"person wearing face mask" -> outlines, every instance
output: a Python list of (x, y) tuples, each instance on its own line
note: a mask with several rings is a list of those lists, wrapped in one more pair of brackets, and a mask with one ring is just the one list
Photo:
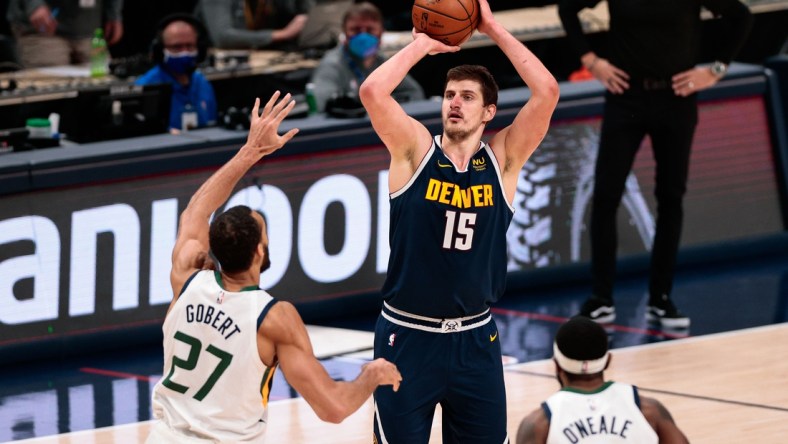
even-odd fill
[(138, 85), (158, 84), (167, 83), (173, 85), (169, 124), (171, 130), (185, 130), (214, 125), (217, 118), (217, 103), (212, 85), (197, 69), (198, 64), (204, 59), (207, 49), (206, 35), (200, 22), (188, 14), (173, 14), (163, 19), (159, 27), (159, 32), (152, 44), (152, 55), (157, 64), (134, 82)]
[[(386, 60), (379, 52), (381, 39), (384, 30), (382, 14), (376, 6), (368, 2), (361, 2), (351, 5), (344, 15), (342, 27), (344, 38), (338, 46), (326, 52), (312, 75), (311, 81), (315, 86), (314, 93), (319, 111), (324, 111), (327, 102), (333, 98), (350, 96), (357, 98), (359, 87), (366, 77)], [(415, 79), (408, 74), (397, 87), (393, 93), (399, 102), (404, 102), (424, 99), (423, 89)]]

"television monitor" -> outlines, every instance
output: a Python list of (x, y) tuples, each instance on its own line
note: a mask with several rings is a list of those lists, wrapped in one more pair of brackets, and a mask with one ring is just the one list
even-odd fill
[(79, 143), (86, 143), (164, 133), (168, 131), (172, 86), (168, 84), (158, 84), (154, 85), (120, 85), (81, 89), (72, 103), (75, 109), (61, 117), (60, 131), (67, 139)]

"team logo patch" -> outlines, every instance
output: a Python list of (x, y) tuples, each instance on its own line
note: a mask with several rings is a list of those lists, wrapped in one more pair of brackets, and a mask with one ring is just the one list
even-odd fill
[(460, 326), (459, 322), (452, 320), (442, 321), (442, 327), (444, 332), (453, 332), (457, 331)]
[(479, 159), (472, 159), (472, 166), (474, 170), (478, 172), (485, 171), (487, 167), (486, 160), (485, 158), (481, 158)]
[(393, 347), (396, 336), (396, 335), (397, 334), (393, 333), (389, 336), (388, 345)]

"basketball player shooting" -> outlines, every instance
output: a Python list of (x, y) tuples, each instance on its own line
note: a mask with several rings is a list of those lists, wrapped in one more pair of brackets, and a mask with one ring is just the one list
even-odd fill
[(459, 46), (450, 46), (414, 29), (414, 40), (372, 73), (360, 87), (360, 96), (374, 128), (390, 154), (389, 180), (390, 204), (390, 253), (387, 277), (381, 291), (384, 303), (375, 331), (374, 354), (396, 364), (405, 382), (396, 393), (388, 387), (376, 388), (374, 430), (376, 443), (428, 443), (436, 405), (442, 405), (443, 443), (501, 444), (509, 442), (500, 340), (489, 310), (505, 290), (507, 255), (506, 232), (514, 211), (512, 204), (519, 172), (545, 135), (559, 95), (558, 83), (537, 57), (494, 19), (487, 0), (479, 0), (479, 32), (486, 35), (503, 51), (532, 93), (510, 124), (493, 135), (487, 144), (481, 140), (486, 127), (496, 114), (498, 88), (490, 72), (482, 66), (464, 65), (453, 68), (447, 74), (441, 107), (443, 132), (433, 136), (424, 125), (408, 115), (391, 94), (412, 67), (428, 55), (459, 51)]

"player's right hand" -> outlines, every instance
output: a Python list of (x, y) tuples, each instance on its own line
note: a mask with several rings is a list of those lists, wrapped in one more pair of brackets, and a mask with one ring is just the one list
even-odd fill
[(434, 55), (444, 53), (456, 52), (460, 50), (460, 46), (451, 46), (439, 41), (432, 38), (428, 35), (424, 33), (419, 31), (414, 27), (412, 30), (412, 35), (415, 42), (421, 39), (427, 43), (428, 47), (428, 55)]
[(396, 366), (383, 358), (378, 358), (362, 367), (362, 371), (371, 372), (378, 384), (379, 385), (392, 385), (394, 391), (397, 391), (402, 380), (402, 377)]

